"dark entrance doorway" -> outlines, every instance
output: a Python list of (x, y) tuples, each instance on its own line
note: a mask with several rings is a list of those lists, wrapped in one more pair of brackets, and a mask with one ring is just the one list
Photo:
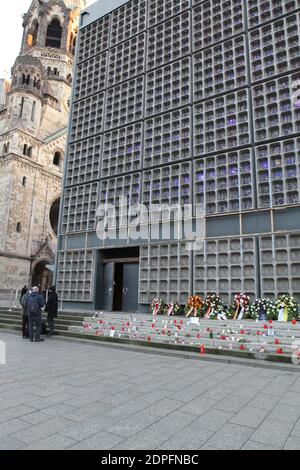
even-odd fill
[(109, 311), (137, 312), (138, 308), (138, 294), (139, 272), (139, 248), (131, 248), (127, 249), (105, 250), (101, 252), (102, 258), (102, 283), (100, 308)]
[(53, 273), (46, 268), (46, 264), (48, 264), (51, 262), (41, 261), (35, 266), (34, 271), (32, 277), (32, 286), (38, 286), (41, 288), (41, 292), (42, 291), (46, 289), (52, 285), (53, 275)]

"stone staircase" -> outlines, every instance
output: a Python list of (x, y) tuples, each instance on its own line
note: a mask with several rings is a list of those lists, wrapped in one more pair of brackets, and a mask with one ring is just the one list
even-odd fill
[[(223, 321), (180, 317), (153, 316), (145, 314), (105, 313), (97, 313), (92, 317), (82, 312), (77, 313), (62, 311), (55, 323), (55, 331), (58, 336), (116, 343), (154, 348), (191, 352), (204, 356), (212, 354), (258, 360), (289, 363), (296, 365), (300, 364), (300, 323), (260, 322), (249, 320), (234, 321), (230, 320)], [(14, 308), (10, 311), (4, 308), (0, 308), (0, 330), (5, 329), (21, 331), (21, 323), (22, 319), (20, 309)], [(46, 314), (42, 314), (45, 319)]]
[(248, 320), (235, 321), (231, 320), (222, 321), (205, 319), (199, 319), (180, 317), (168, 317), (162, 316), (117, 314), (110, 314), (99, 314), (94, 317), (85, 317), (82, 326), (74, 325), (69, 327), (69, 331), (93, 339), (140, 345), (151, 347), (166, 348), (196, 352), (203, 355), (208, 354), (215, 354), (282, 362), (300, 364), (300, 324), (273, 322), (264, 321), (260, 322)]
[[(6, 308), (0, 306), (0, 329), (6, 329), (10, 330), (21, 331), (22, 320), (22, 316), (19, 308), (12, 308), (11, 311)], [(56, 319), (55, 326), (55, 330), (57, 335), (70, 336), (69, 328), (71, 325), (76, 326), (81, 326), (84, 319), (83, 315), (79, 315), (69, 312), (59, 313), (59, 318)], [(46, 320), (47, 314), (43, 312), (43, 319)]]

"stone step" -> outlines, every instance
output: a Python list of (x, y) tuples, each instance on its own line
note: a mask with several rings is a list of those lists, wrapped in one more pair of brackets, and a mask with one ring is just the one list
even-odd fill
[[(84, 317), (80, 317), (76, 316), (73, 317), (69, 316), (59, 315), (59, 316), (56, 320), (63, 323), (70, 324), (77, 323), (81, 323), (84, 319)], [(21, 313), (19, 310), (15, 312), (4, 311), (0, 311), (0, 319), (3, 318), (9, 318), (13, 319), (22, 317)], [(43, 317), (44, 316), (48, 315), (45, 313), (43, 313)]]
[[(200, 341), (199, 344), (189, 344), (165, 342), (157, 342), (132, 338), (125, 338), (98, 336), (94, 333), (88, 332), (80, 333), (82, 332), (59, 330), (55, 332), (57, 336), (79, 339), (83, 339), (111, 343), (139, 346), (155, 349), (156, 348), (175, 351), (182, 351), (200, 353), (203, 342)], [(239, 349), (233, 349), (231, 350), (213, 346), (213, 344), (206, 343), (203, 351), (200, 356), (207, 354), (227, 356), (229, 357), (237, 357), (246, 359), (250, 359), (286, 363), (291, 363), (291, 355), (284, 353), (280, 355), (271, 351), (267, 352), (251, 351), (242, 351)], [(0, 323), (0, 330), (5, 329), (14, 331), (19, 330), (18, 326)]]
[(78, 334), (131, 341), (132, 340), (160, 344), (178, 345), (192, 347), (217, 350), (222, 351), (235, 351), (241, 354), (250, 353), (261, 355), (270, 354), (287, 357), (291, 361), (292, 355), (298, 348), (298, 342), (300, 350), (300, 324), (272, 322), (258, 322), (249, 320), (239, 321), (229, 320), (224, 322), (216, 320), (202, 319), (193, 319), (182, 317), (168, 317), (158, 316), (154, 318), (149, 315), (113, 315), (100, 315), (96, 317), (85, 317), (82, 327), (74, 326), (69, 327), (69, 331)]

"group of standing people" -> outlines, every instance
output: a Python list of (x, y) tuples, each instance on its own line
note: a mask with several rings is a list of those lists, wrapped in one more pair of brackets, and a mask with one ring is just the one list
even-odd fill
[(49, 326), (49, 330), (48, 337), (54, 335), (54, 319), (57, 318), (58, 306), (58, 299), (55, 286), (52, 286), (48, 292), (48, 296), (47, 300), (40, 292), (40, 288), (36, 286), (29, 290), (25, 285), (21, 292), (20, 302), (22, 309), (22, 332), (23, 338), (29, 338), (31, 342), (41, 342), (45, 340), (41, 337), (43, 324), (42, 315), (42, 308), (47, 314), (47, 322)]

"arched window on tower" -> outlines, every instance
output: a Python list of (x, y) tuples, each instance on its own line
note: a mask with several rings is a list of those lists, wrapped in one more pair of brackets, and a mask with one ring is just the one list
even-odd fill
[(31, 121), (34, 122), (35, 118), (36, 104), (35, 100), (32, 105), (31, 117)]
[(58, 152), (55, 152), (53, 159), (53, 165), (60, 167), (61, 163), (61, 153), (57, 151)]
[(22, 186), (24, 186), (25, 188), (26, 184), (26, 177), (23, 177), (22, 180)]
[(70, 37), (69, 46), (69, 51), (74, 55), (75, 55), (76, 43), (76, 34), (71, 33)]
[(6, 142), (3, 146), (3, 155), (6, 155), (9, 151), (9, 141), (7, 144)]
[(60, 49), (61, 45), (62, 33), (62, 28), (58, 19), (53, 19), (49, 25), (48, 25), (46, 37), (46, 41), (45, 46), (47, 47), (51, 47)]
[(21, 233), (21, 224), (22, 223), (18, 222), (16, 227), (16, 231), (17, 233)]
[(29, 47), (32, 47), (36, 45), (37, 41), (38, 31), (39, 25), (37, 21), (35, 21), (30, 29), (30, 31), (28, 34), (27, 39), (27, 43)]
[(23, 96), (21, 99), (20, 108), (19, 118), (20, 117), (22, 117), (23, 113), (24, 106), (25, 100)]

